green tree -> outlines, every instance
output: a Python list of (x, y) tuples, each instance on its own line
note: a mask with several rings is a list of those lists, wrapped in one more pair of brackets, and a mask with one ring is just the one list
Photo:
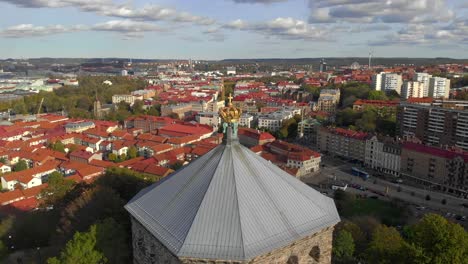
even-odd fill
[(116, 154), (113, 153), (109, 153), (108, 158), (109, 161), (116, 162), (118, 158)]
[(49, 175), (48, 180), (48, 186), (40, 192), (43, 198), (44, 196), (44, 205), (53, 205), (61, 201), (69, 191), (71, 191), (75, 183), (71, 180), (65, 179), (61, 173), (55, 171)]
[(340, 230), (342, 231), (339, 231), (336, 237), (333, 241), (333, 256), (334, 260), (338, 263), (347, 263), (351, 260), (352, 260), (355, 248), (354, 240), (350, 232), (349, 232), (345, 230)]
[(132, 113), (136, 115), (138, 115), (144, 113), (144, 108), (143, 110), (144, 104), (145, 103), (141, 100), (135, 100), (135, 101), (132, 107)]
[(127, 220), (127, 217), (123, 208), (124, 202), (116, 191), (107, 186), (95, 185), (97, 186), (89, 186), (75, 199), (66, 205), (61, 212), (60, 221), (57, 231), (59, 235), (58, 240), (60, 242), (70, 239), (70, 236), (77, 231), (83, 231), (87, 229), (98, 221), (104, 220), (106, 218), (111, 217), (118, 221), (122, 222)]
[(117, 264), (121, 263), (123, 264), (127, 263), (131, 263), (130, 255), (130, 251), (128, 245), (128, 231), (123, 225), (112, 218), (107, 218), (100, 222), (96, 226), (96, 234), (97, 242), (96, 247), (99, 251), (103, 253), (109, 263)]
[(136, 147), (135, 146), (131, 146), (128, 150), (128, 154), (127, 152), (129, 158), (132, 159), (137, 157), (138, 155), (138, 151)]
[(390, 100), (394, 100), (402, 98), (401, 97), (400, 95), (397, 91), (393, 90), (389, 90), (391, 91), (387, 92), (387, 96)]
[(14, 167), (14, 171), (19, 172), (17, 171), (22, 171), (28, 169), (28, 166), (25, 160), (21, 159), (17, 162), (19, 163), (16, 163)]
[(460, 264), (468, 262), (468, 232), (463, 229), (460, 225), (448, 221), (442, 216), (434, 214), (426, 214), (421, 221), (405, 230), (406, 232), (408, 242), (420, 248), (424, 251), (424, 255), (430, 260), (429, 263), (439, 264), (446, 263)]
[(56, 257), (48, 259), (47, 264), (97, 264), (106, 263), (107, 260), (102, 253), (96, 250), (97, 238), (97, 226), (93, 225), (88, 232), (80, 233), (82, 232), (76, 232), (72, 240), (67, 243), (65, 249), (60, 253), (60, 257)]
[(374, 110), (370, 108), (366, 108), (363, 112), (361, 118), (356, 121), (356, 125), (359, 130), (367, 132), (374, 132), (376, 128), (377, 115), (375, 111)]
[(64, 153), (66, 152), (65, 149), (65, 145), (59, 140), (57, 141), (52, 144), (51, 145), (51, 149)]
[(374, 231), (372, 235), (372, 239), (365, 253), (367, 261), (370, 263), (404, 263), (402, 251), (405, 247), (405, 242), (396, 229), (392, 227), (388, 227), (384, 225), (379, 225)]
[(373, 90), (371, 91), (369, 91), (368, 99), (371, 100), (388, 100), (388, 98), (385, 93), (386, 92)]
[(156, 106), (152, 106), (148, 111), (147, 114), (149, 115), (156, 116), (160, 116), (160, 112), (157, 108)]

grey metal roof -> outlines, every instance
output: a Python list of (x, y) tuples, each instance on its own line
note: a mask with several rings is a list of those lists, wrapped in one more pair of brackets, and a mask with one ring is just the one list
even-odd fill
[(238, 143), (237, 139), (227, 144), (222, 144), (174, 174), (143, 190), (132, 199), (125, 207), (133, 217), (137, 220), (174, 254), (180, 257), (229, 260), (248, 260), (289, 244), (296, 240), (319, 231), (324, 228), (336, 224), (340, 219), (332, 199), (323, 195)]

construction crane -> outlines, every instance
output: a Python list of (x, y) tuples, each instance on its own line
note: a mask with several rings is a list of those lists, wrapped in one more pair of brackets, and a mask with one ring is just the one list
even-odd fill
[(44, 101), (44, 98), (42, 98), (38, 108), (37, 115), (38, 117), (41, 111), (42, 106)]

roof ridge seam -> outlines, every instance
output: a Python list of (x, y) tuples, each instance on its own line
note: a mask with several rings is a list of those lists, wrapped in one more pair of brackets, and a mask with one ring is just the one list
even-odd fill
[[(186, 235), (185, 235), (184, 239), (181, 244), (181, 247), (178, 249), (177, 254), (179, 254), (184, 245), (192, 226), (200, 211), (200, 205), (202, 205), (206, 197), (206, 195), (213, 181), (214, 176), (218, 169), (215, 169), (211, 175), (210, 183), (208, 185), (203, 196), (203, 197), (197, 207), (198, 207), (198, 209), (191, 221), (190, 226), (187, 230), (188, 230)], [(225, 149), (228, 146), (224, 146), (223, 151), (218, 160), (218, 165), (224, 155)], [(215, 155), (213, 155), (209, 158), (211, 158)]]
[[(235, 195), (237, 208), (238, 212), (239, 222), (241, 233), (240, 238), (241, 236), (242, 254), (242, 258), (245, 259), (246, 257), (245, 251), (245, 247), (243, 233), (242, 219), (239, 204), (238, 192), (237, 187), (237, 179), (235, 171), (234, 160), (232, 157), (234, 153), (232, 153), (231, 156), (231, 162), (233, 170), (233, 175), (235, 183), (234, 185), (235, 187)], [(235, 147), (239, 148), (239, 144), (234, 144)], [(231, 146), (231, 152), (234, 152), (234, 150)]]

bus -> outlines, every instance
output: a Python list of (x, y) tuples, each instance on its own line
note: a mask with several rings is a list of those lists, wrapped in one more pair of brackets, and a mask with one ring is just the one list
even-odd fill
[(352, 167), (352, 175), (359, 177), (360, 177), (364, 180), (367, 180), (369, 178), (369, 174), (366, 172), (359, 169), (355, 167)]

